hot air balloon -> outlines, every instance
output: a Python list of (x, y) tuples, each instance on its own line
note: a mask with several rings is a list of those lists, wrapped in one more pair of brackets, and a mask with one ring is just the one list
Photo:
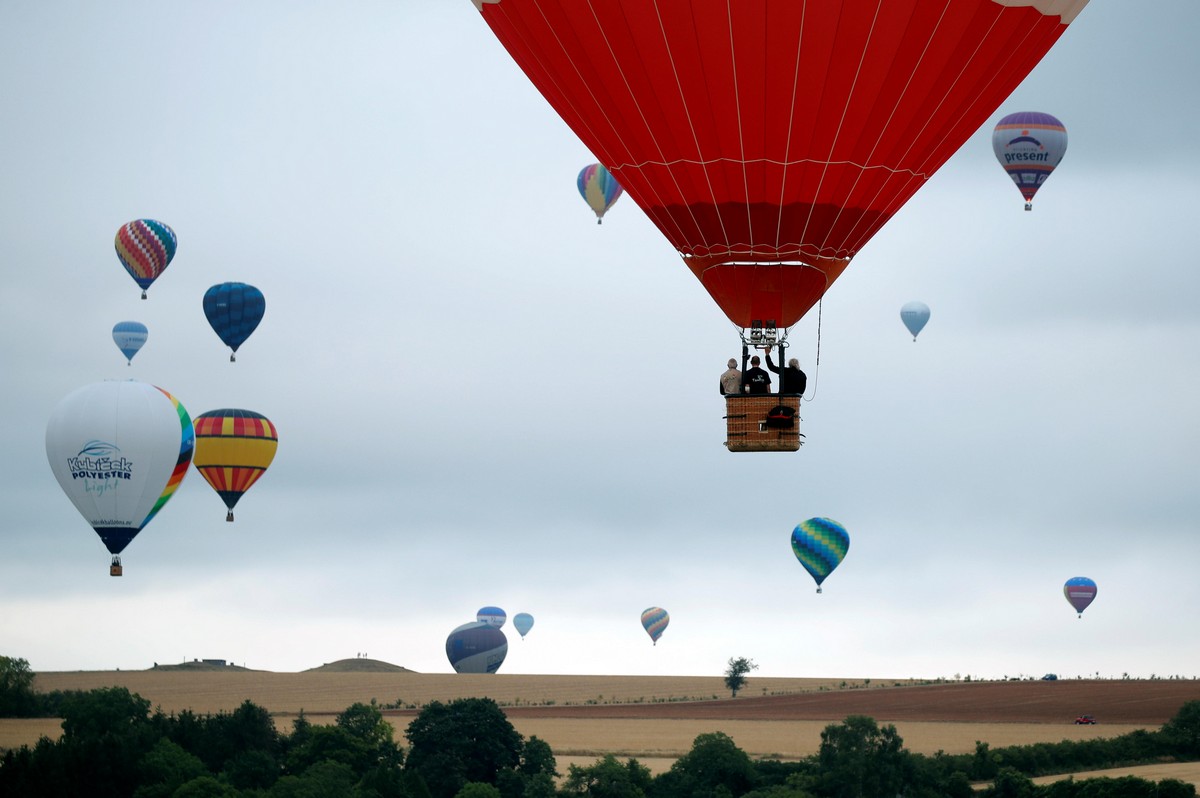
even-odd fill
[(277, 432), (273, 423), (264, 416), (253, 411), (238, 409), (221, 409), (203, 413), (195, 419), (195, 451), (193, 462), (196, 468), (225, 503), (228, 509), (226, 521), (234, 521), (233, 509), (241, 497), (265, 472), (272, 461), (277, 449)]
[(472, 0), (486, 24), (548, 102), (660, 230), (742, 336), (792, 327), (823, 295), (865, 244), (987, 119), (1031, 71), (1086, 4), (1087, 0), (843, 0), (832, 3), (707, 0), (667, 3), (638, 0)]
[(1038, 112), (1020, 112), (1007, 115), (1000, 120), (993, 132), (992, 143), (996, 158), (1011, 178), (1026, 201), (1024, 210), (1031, 211), (1034, 196), (1063, 158), (1067, 147), (1067, 132), (1062, 123), (1052, 115)]
[(900, 316), (903, 323), (912, 335), (915, 342), (919, 333), (927, 323), (930, 317), (930, 308), (925, 304), (918, 301), (912, 301), (903, 305), (900, 311)]
[(849, 549), (849, 537), (844, 527), (837, 522), (827, 518), (810, 518), (795, 527), (791, 535), (791, 544), (793, 552), (802, 565), (814, 579), (817, 585), (817, 594), (822, 592), (821, 584), (844, 558)]
[(146, 291), (168, 266), (176, 253), (177, 239), (175, 232), (164, 223), (149, 219), (140, 219), (128, 223), (119, 229), (115, 238), (115, 246), (117, 255), (126, 270), (142, 290), (141, 299), (147, 299)]
[(497, 628), (502, 628), (506, 622), (507, 616), (504, 610), (498, 607), (490, 606), (480, 608), (477, 612), (477, 621), (488, 624)]
[(175, 493), (187, 470), (194, 449), (194, 432), (188, 413), (175, 397), (160, 388), (138, 381), (108, 381), (83, 386), (65, 397), (52, 412), (46, 431), (46, 450), (50, 466), (62, 489), (95, 531), (113, 556), (109, 574), (119, 577), (123, 571), (119, 555)]
[(507, 638), (500, 629), (488, 623), (476, 621), (459, 626), (452, 631), (446, 641), (446, 655), (457, 673), (470, 673), (475, 674), (496, 673), (502, 664), (507, 654)]
[(597, 216), (597, 224), (601, 223), (604, 215), (623, 193), (622, 187), (605, 167), (600, 164), (592, 164), (580, 171), (577, 180), (578, 191)]
[(523, 612), (515, 615), (513, 619), (513, 626), (519, 633), (523, 640), (525, 635), (531, 630), (534, 624), (534, 619), (532, 615), (528, 613)]
[(122, 321), (114, 325), (112, 332), (113, 341), (127, 359), (127, 365), (131, 365), (132, 358), (144, 345), (148, 336), (148, 331), (145, 325), (135, 321)]
[(658, 607), (650, 607), (643, 611), (641, 615), (641, 622), (643, 627), (652, 640), (655, 646), (657, 641), (662, 635), (669, 623), (670, 618), (667, 611)]
[(212, 328), (225, 344), (233, 350), (229, 361), (235, 361), (237, 350), (257, 328), (265, 312), (265, 299), (261, 291), (253, 286), (237, 282), (227, 282), (210, 287), (203, 297), (204, 312)]
[(1067, 600), (1078, 613), (1078, 617), (1082, 618), (1082, 613), (1093, 601), (1097, 593), (1096, 583), (1092, 579), (1085, 577), (1073, 577), (1064, 584), (1063, 592)]

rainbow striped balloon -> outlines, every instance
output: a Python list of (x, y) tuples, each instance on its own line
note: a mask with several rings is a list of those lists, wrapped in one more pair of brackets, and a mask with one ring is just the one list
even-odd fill
[(139, 219), (126, 224), (119, 229), (115, 238), (115, 247), (118, 258), (126, 270), (142, 290), (142, 299), (146, 299), (146, 291), (168, 266), (177, 251), (177, 238), (175, 233), (167, 224), (149, 219)]
[(845, 557), (849, 547), (849, 537), (844, 527), (837, 522), (827, 518), (810, 518), (795, 527), (791, 535), (791, 544), (793, 552), (802, 565), (813, 577), (817, 585), (817, 593), (822, 593), (821, 584)]
[(651, 638), (655, 646), (657, 641), (662, 635), (669, 623), (670, 618), (666, 610), (658, 607), (650, 607), (643, 611), (641, 615), (641, 623), (647, 633)]
[(579, 174), (577, 180), (577, 186), (581, 195), (597, 216), (597, 223), (600, 224), (605, 213), (619, 198), (623, 192), (622, 187), (603, 165), (597, 163), (585, 167)]

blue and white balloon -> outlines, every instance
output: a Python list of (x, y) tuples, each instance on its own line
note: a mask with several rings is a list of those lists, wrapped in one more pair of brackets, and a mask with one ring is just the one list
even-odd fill
[(458, 674), (481, 674), (497, 672), (506, 657), (508, 645), (506, 636), (500, 629), (487, 623), (477, 621), (461, 625), (454, 629), (446, 640), (446, 653), (450, 663)]

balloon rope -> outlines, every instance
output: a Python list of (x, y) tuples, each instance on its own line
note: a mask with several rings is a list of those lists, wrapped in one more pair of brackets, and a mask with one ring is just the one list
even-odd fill
[(813, 380), (813, 390), (811, 394), (802, 397), (803, 401), (810, 402), (815, 398), (819, 372), (821, 335), (823, 308), (823, 296), (818, 302), (818, 322)]

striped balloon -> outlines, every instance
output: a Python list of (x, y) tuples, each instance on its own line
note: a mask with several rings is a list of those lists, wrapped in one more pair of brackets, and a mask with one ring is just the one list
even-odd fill
[(149, 219), (140, 219), (128, 223), (119, 229), (115, 238), (115, 247), (117, 255), (126, 270), (142, 290), (142, 299), (147, 299), (146, 290), (168, 266), (176, 253), (177, 239), (175, 232), (164, 223)]
[(827, 518), (810, 518), (795, 527), (791, 535), (791, 544), (793, 552), (802, 565), (812, 576), (818, 586), (817, 593), (822, 593), (821, 584), (845, 557), (849, 547), (849, 536), (842, 524)]
[(1073, 577), (1064, 584), (1063, 592), (1066, 599), (1078, 613), (1078, 617), (1082, 618), (1082, 613), (1093, 601), (1097, 593), (1097, 585), (1092, 579), (1085, 577)]
[(641, 623), (647, 633), (651, 638), (655, 646), (657, 641), (662, 635), (669, 623), (670, 618), (666, 610), (658, 607), (650, 607), (643, 611), (641, 615)]
[(579, 173), (577, 180), (577, 186), (580, 193), (583, 198), (596, 214), (598, 224), (602, 222), (602, 218), (606, 212), (617, 200), (623, 194), (623, 189), (616, 180), (603, 165), (597, 163), (586, 167)]
[(1002, 117), (993, 132), (993, 148), (996, 158), (1011, 178), (1026, 201), (1025, 210), (1031, 210), (1033, 197), (1061, 161), (1067, 148), (1067, 132), (1061, 121), (1049, 114), (1038, 112), (1019, 112)]
[(233, 509), (241, 497), (264, 473), (272, 461), (277, 449), (277, 431), (272, 422), (259, 413), (240, 409), (221, 409), (204, 413), (194, 420), (196, 442), (193, 460), (195, 467), (222, 499), (228, 508), (227, 521), (233, 521)]

